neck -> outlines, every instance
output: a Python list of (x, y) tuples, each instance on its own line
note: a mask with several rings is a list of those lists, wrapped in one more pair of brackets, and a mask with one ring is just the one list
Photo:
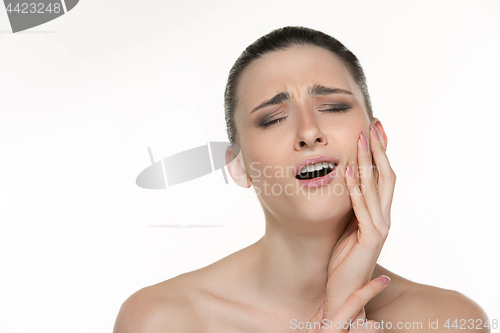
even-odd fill
[(257, 271), (255, 273), (258, 277), (257, 283), (259, 291), (274, 299), (283, 306), (297, 307), (297, 303), (309, 309), (313, 306), (319, 306), (326, 298), (327, 269), (332, 252), (340, 237), (351, 218), (353, 213), (352, 209), (336, 220), (317, 221), (305, 223), (301, 221), (278, 221), (272, 216), (266, 216), (266, 233), (255, 245), (258, 261)]

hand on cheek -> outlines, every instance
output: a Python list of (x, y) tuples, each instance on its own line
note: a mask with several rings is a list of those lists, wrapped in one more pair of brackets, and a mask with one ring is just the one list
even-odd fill
[(357, 163), (352, 167), (347, 163), (345, 175), (345, 180), (351, 201), (354, 213), (346, 230), (337, 243), (330, 259), (328, 268), (327, 299), (325, 305), (325, 312), (329, 317), (335, 313), (351, 294), (362, 288), (370, 279), (390, 228), (390, 210), (395, 184), (395, 175), (390, 165), (378, 132), (374, 127), (370, 125), (369, 142), (366, 133), (360, 133), (357, 149)]

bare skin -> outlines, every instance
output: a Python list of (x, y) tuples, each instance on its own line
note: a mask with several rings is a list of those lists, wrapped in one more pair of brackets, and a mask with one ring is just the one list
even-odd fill
[[(259, 265), (253, 262), (242, 264), (251, 257), (257, 245), (252, 245), (206, 267), (140, 290), (127, 299), (120, 311), (114, 333), (145, 332), (305, 332), (305, 329), (291, 329), (290, 320), (295, 318), (299, 322), (309, 322), (322, 302), (308, 306), (299, 304), (294, 308), (267, 301), (265, 296), (253, 293), (255, 286), (245, 279), (252, 274), (252, 268)], [(384, 332), (425, 332), (430, 318), (432, 322), (438, 320), (443, 323), (449, 318), (452, 323), (455, 319), (470, 318), (482, 319), (483, 324), (488, 318), (481, 308), (471, 300), (457, 292), (420, 284), (405, 279), (377, 265), (372, 278), (384, 274), (392, 278), (389, 285), (378, 295), (369, 301), (365, 308), (367, 318), (382, 322), (422, 322), (424, 329), (385, 329)], [(464, 331), (440, 327), (436, 332)]]
[[(415, 283), (389, 271), (376, 263), (390, 228), (390, 210), (396, 177), (390, 166), (386, 153), (388, 138), (380, 121), (369, 117), (365, 106), (363, 94), (340, 59), (328, 50), (314, 46), (295, 46), (287, 50), (271, 52), (252, 62), (242, 75), (238, 87), (238, 106), (235, 115), (240, 153), (230, 148), (226, 153), (229, 171), (235, 183), (246, 188), (254, 186), (265, 213), (266, 233), (258, 242), (206, 267), (140, 290), (125, 301), (118, 316), (114, 332), (306, 332), (306, 328), (294, 328), (293, 323), (303, 323), (332, 318), (369, 319), (380, 323), (421, 322), (422, 326), (367, 329), (351, 329), (350, 332), (396, 332), (428, 331), (429, 321), (439, 320), (440, 326), (434, 332), (454, 331), (443, 326), (446, 320), (474, 319), (475, 327), (487, 320), (485, 313), (476, 303), (457, 292)], [(331, 182), (320, 187), (325, 191), (302, 190), (294, 174), (278, 173), (294, 167), (305, 158), (320, 155), (338, 158), (337, 175)], [(258, 106), (281, 93), (288, 95), (252, 112)], [(374, 279), (385, 274), (392, 280), (384, 285)], [(311, 330), (307, 333), (326, 332), (343, 332), (347, 330)], [(269, 190), (276, 188), (290, 191), (279, 195)], [(277, 119), (270, 127), (261, 125)], [(335, 88), (331, 91), (311, 87)], [(353, 177), (345, 172), (353, 169)]]

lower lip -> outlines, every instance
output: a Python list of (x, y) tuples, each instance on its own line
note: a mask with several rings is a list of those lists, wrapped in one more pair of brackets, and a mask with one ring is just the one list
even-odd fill
[(331, 172), (324, 176), (315, 178), (313, 179), (300, 180), (296, 178), (297, 181), (304, 186), (308, 188), (314, 188), (323, 186), (327, 184), (335, 177), (338, 165), (336, 165), (334, 169)]

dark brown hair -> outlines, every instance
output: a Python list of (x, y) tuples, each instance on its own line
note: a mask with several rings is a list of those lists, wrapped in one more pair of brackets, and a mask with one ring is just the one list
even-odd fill
[(225, 95), (224, 99), (225, 107), (225, 116), (228, 138), (231, 143), (235, 143), (237, 132), (234, 118), (234, 114), (238, 100), (236, 94), (239, 77), (246, 67), (254, 60), (269, 52), (283, 50), (296, 45), (312, 45), (321, 47), (331, 51), (339, 57), (347, 67), (355, 81), (361, 89), (364, 95), (365, 104), (371, 121), (373, 119), (373, 115), (370, 98), (367, 87), (365, 75), (357, 57), (341, 43), (336, 39), (322, 32), (310, 28), (294, 26), (288, 26), (274, 30), (266, 35), (259, 38), (245, 49), (235, 62), (230, 71), (225, 90)]

